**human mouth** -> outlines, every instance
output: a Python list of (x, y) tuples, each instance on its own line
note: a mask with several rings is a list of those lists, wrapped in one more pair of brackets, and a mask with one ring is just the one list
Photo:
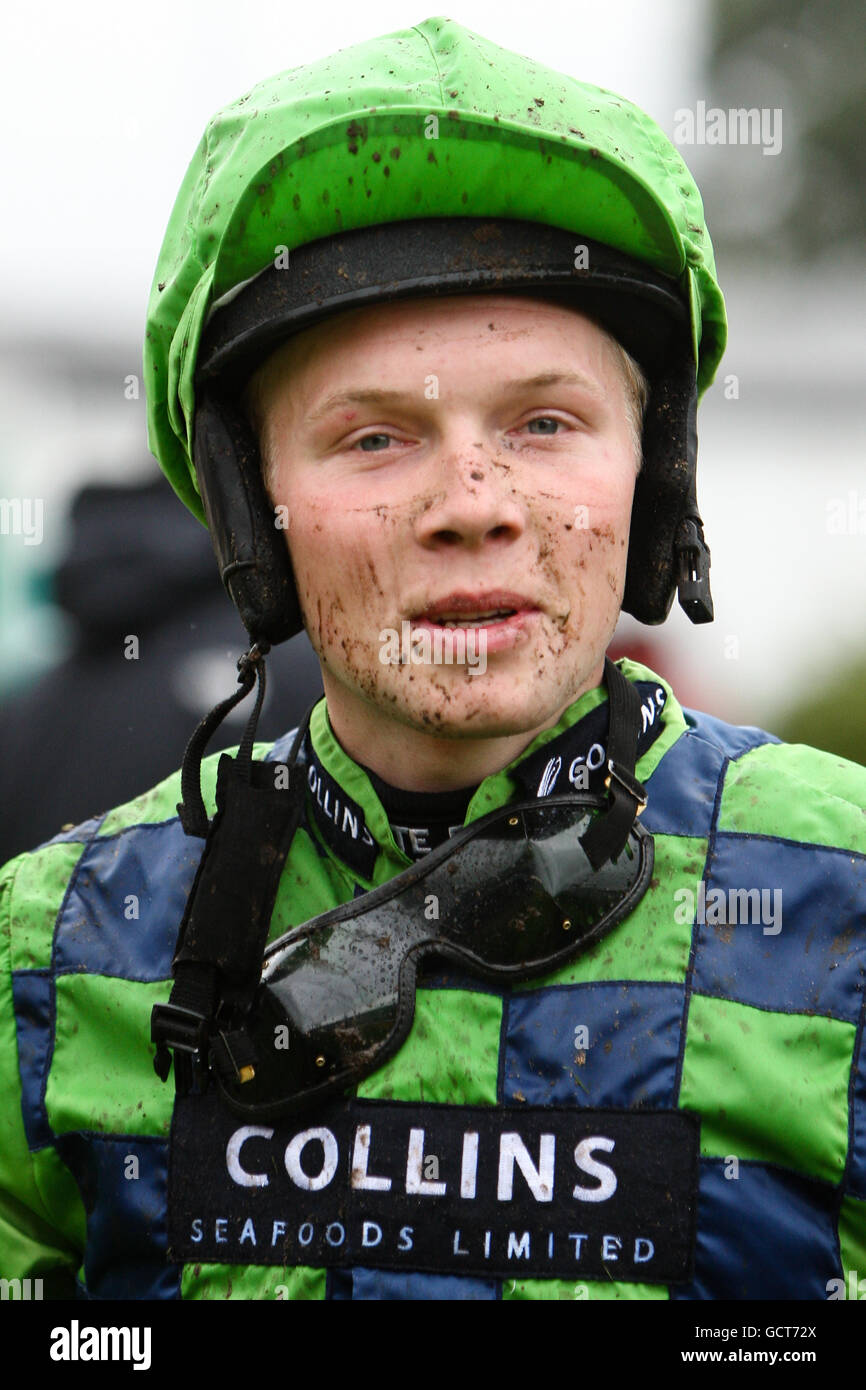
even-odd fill
[(529, 597), (515, 592), (498, 590), (479, 592), (455, 592), (437, 600), (411, 619), (412, 625), (417, 628), (449, 628), (482, 634), (488, 651), (504, 650), (523, 640), (530, 625), (541, 616), (536, 603)]

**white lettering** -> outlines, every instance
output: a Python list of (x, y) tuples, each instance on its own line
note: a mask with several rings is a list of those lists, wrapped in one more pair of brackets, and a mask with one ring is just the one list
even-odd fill
[(414, 854), (420, 854), (426, 853), (430, 851), (431, 847), (427, 839), (429, 832), (429, 828), (417, 828), (407, 827), (412, 848)]
[(530, 1258), (530, 1233), (525, 1231), (518, 1242), (516, 1232), (509, 1232), (506, 1258)]
[(81, 1327), (77, 1319), (72, 1319), (69, 1328), (55, 1327), (51, 1332), (52, 1343), (49, 1349), (50, 1358), (59, 1361), (83, 1361), (116, 1360), (132, 1361), (134, 1370), (148, 1370), (151, 1365), (151, 1329), (147, 1327)]
[(615, 1173), (609, 1166), (597, 1162), (591, 1155), (594, 1147), (611, 1153), (615, 1146), (615, 1141), (599, 1136), (591, 1136), (579, 1142), (574, 1151), (575, 1162), (578, 1169), (589, 1176), (599, 1178), (599, 1188), (587, 1188), (576, 1184), (573, 1190), (573, 1196), (578, 1200), (590, 1202), (599, 1202), (609, 1199), (617, 1189), (617, 1179)]
[(68, 1361), (70, 1357), (70, 1336), (69, 1329), (62, 1327), (55, 1327), (51, 1333), (52, 1342), (49, 1350), (50, 1358), (56, 1361)]
[(269, 1181), (267, 1174), (251, 1174), (243, 1168), (240, 1161), (241, 1150), (246, 1140), (254, 1137), (273, 1138), (274, 1129), (255, 1126), (244, 1126), (233, 1133), (229, 1140), (226, 1151), (226, 1161), (228, 1174), (237, 1185), (250, 1188), (267, 1186)]
[(32, 1299), (43, 1300), (43, 1282), (41, 1278), (33, 1280), (29, 1277), (22, 1278), (14, 1277), (10, 1279), (0, 1277), (0, 1300), (17, 1300), (28, 1301)]
[(539, 798), (549, 795), (554, 789), (562, 764), (561, 755), (549, 760), (542, 775), (536, 794)]
[(460, 1197), (470, 1199), (475, 1198), (476, 1192), (479, 1136), (477, 1132), (465, 1132), (463, 1141), (460, 1188)]
[(407, 1157), (406, 1184), (406, 1193), (418, 1195), (443, 1195), (448, 1185), (444, 1182), (434, 1182), (423, 1177), (425, 1130), (418, 1128), (411, 1128), (410, 1133)]
[(500, 1139), (500, 1148), (497, 1196), (499, 1200), (511, 1200), (513, 1195), (514, 1167), (516, 1162), (536, 1200), (546, 1202), (552, 1201), (554, 1182), (555, 1135), (543, 1134), (540, 1138), (539, 1164), (537, 1169), (519, 1134), (515, 1132), (505, 1132)]
[(371, 1142), (371, 1125), (362, 1125), (357, 1127), (355, 1137), (352, 1162), (351, 1187), (356, 1190), (379, 1191), (389, 1191), (392, 1185), (391, 1178), (367, 1175)]
[[(338, 1146), (333, 1134), (328, 1128), (318, 1127), (306, 1130), (295, 1136), (286, 1148), (284, 1158), (285, 1167), (289, 1177), (300, 1189), (307, 1191), (319, 1191), (328, 1185), (334, 1177), (338, 1163)], [(300, 1155), (307, 1144), (314, 1141), (320, 1141), (323, 1147), (323, 1165), (318, 1175), (309, 1178), (300, 1165)]]
[(595, 743), (591, 746), (586, 758), (586, 763), (590, 770), (596, 770), (602, 766), (605, 762), (606, 756), (604, 747), (601, 744)]

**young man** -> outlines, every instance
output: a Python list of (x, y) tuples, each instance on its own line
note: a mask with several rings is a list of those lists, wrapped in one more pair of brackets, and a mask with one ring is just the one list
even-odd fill
[(182, 775), (6, 866), (0, 903), (6, 965), (0, 1218), (11, 1277), (43, 1276), (61, 1296), (78, 1286), (94, 1298), (825, 1298), (866, 1262), (866, 1077), (863, 1054), (864, 770), (682, 708), (666, 682), (635, 663), (604, 658), (620, 609), (660, 623), (675, 592), (695, 622), (711, 618), (707, 554), (695, 494), (694, 408), (724, 349), (724, 312), (697, 190), (674, 149), (644, 113), (436, 19), (264, 83), (213, 121), (178, 198), (154, 281), (146, 354), (152, 447), (179, 494), (210, 526), (222, 573), (254, 644), (242, 664), (242, 690), (250, 689), (268, 646), (305, 625), (321, 662), (326, 697), (299, 728), (251, 758), (252, 725), (236, 759), (200, 761), (217, 712), (190, 746)]

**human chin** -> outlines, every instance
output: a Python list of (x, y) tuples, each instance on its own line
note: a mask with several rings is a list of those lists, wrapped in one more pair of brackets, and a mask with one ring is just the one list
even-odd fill
[(413, 648), (405, 639), (401, 645), (405, 663), (382, 663), (362, 692), (371, 695), (384, 717), (393, 718), (418, 730), (459, 739), (485, 738), (529, 732), (554, 719), (570, 697), (564, 668), (558, 670), (550, 663), (546, 672), (539, 664), (539, 643), (529, 640), (504, 652), (482, 653), (467, 646), (464, 663), (426, 662), (425, 643), (420, 642)]
[(457, 740), (471, 740), (513, 735), (535, 730), (548, 718), (553, 705), (543, 697), (535, 681), (519, 685), (514, 682), (493, 679), (487, 684), (487, 677), (473, 679), (465, 672), (448, 675), (436, 670), (412, 672), (405, 669), (384, 682), (377, 703), (382, 717), (393, 719), (420, 732)]

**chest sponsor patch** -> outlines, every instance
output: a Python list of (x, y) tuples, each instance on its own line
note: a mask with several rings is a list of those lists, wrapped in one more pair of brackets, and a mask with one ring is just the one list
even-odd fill
[(169, 1177), (169, 1247), (173, 1261), (324, 1267), (357, 1265), (402, 1270), (514, 1277), (603, 1278), (617, 1281), (672, 1284), (691, 1280), (695, 1234), (699, 1133), (699, 1117), (683, 1111), (582, 1110), (548, 1107), (500, 1108), (350, 1100), (272, 1125), (250, 1124), (228, 1110), (215, 1093), (176, 1100)]

